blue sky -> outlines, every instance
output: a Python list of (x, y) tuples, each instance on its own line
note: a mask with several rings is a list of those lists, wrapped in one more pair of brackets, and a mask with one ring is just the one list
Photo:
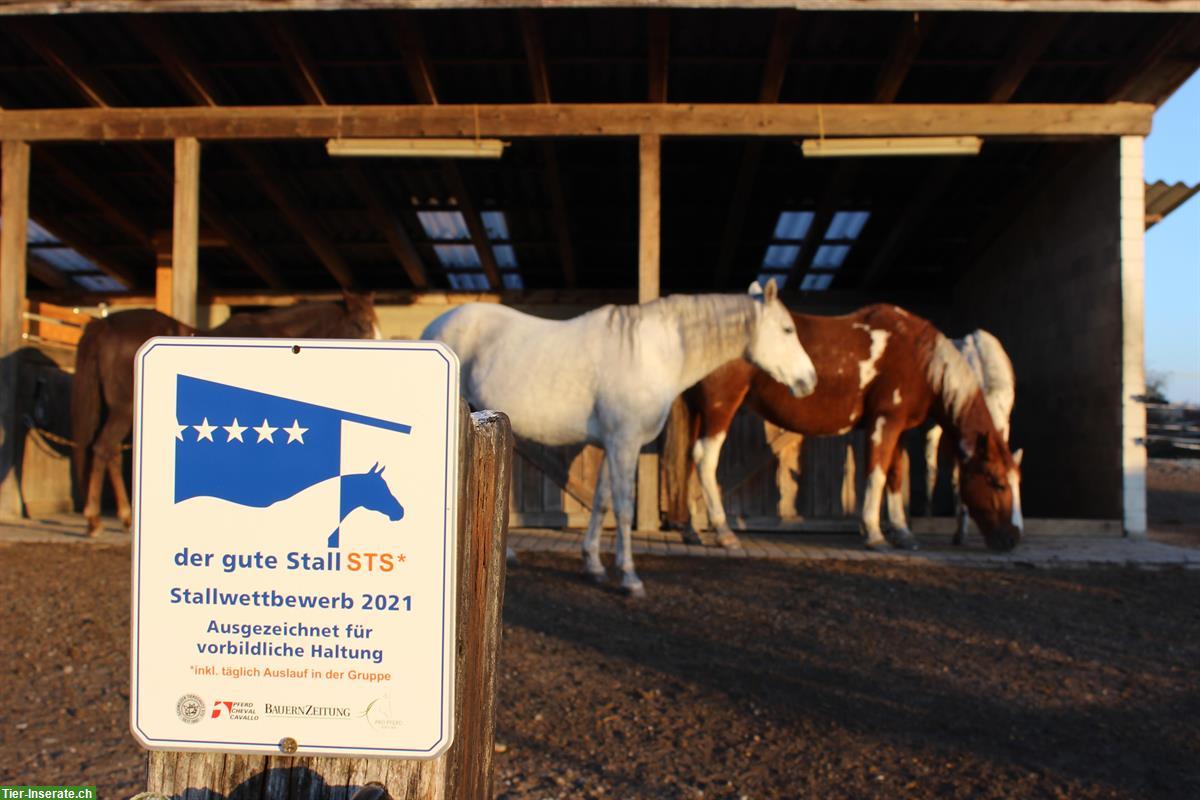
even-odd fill
[[(1166, 394), (1172, 402), (1200, 403), (1200, 195), (1196, 195), (1146, 233), (1145, 347), (1147, 371), (1165, 374), (1167, 378)], [(1151, 134), (1145, 144), (1145, 176), (1147, 183), (1162, 180), (1172, 183), (1182, 180), (1192, 186), (1200, 182), (1200, 72), (1196, 72), (1156, 113)]]

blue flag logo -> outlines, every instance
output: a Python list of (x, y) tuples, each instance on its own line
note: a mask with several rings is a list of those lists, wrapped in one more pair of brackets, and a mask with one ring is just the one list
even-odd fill
[[(331, 478), (339, 477), (340, 521), (359, 506), (385, 514), (392, 522), (401, 519), (405, 511), (382, 477), (385, 467), (377, 464), (365, 473), (341, 474), (343, 422), (350, 422), (405, 434), (412, 433), (407, 425), (183, 375), (177, 376), (174, 502), (178, 503), (196, 497), (211, 497), (250, 507), (265, 508)], [(327, 538), (329, 547), (338, 547), (340, 526)]]

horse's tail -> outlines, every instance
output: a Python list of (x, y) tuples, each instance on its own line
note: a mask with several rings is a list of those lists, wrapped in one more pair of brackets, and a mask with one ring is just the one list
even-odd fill
[(99, 363), (99, 346), (106, 324), (102, 319), (90, 323), (85, 327), (77, 346), (75, 373), (71, 384), (70, 406), (71, 428), (73, 443), (73, 468), (77, 496), (82, 497), (86, 491), (85, 485), (90, 447), (100, 426), (101, 418), (101, 389)]
[(668, 528), (674, 530), (685, 530), (690, 522), (690, 512), (688, 502), (688, 485), (693, 463), (692, 449), (698, 434), (699, 417), (689, 403), (687, 392), (675, 399), (671, 407), (664, 430), (661, 458), (667, 501), (666, 515)]

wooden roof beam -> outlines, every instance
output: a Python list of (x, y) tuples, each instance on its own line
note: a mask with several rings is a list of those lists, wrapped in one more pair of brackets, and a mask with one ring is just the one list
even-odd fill
[(30, 141), (156, 141), (191, 136), (205, 140), (325, 139), (338, 136), (371, 137), (473, 137), (477, 131), (483, 137), (624, 137), (650, 134), (680, 136), (808, 137), (824, 132), (826, 136), (976, 136), (1036, 140), (1149, 134), (1153, 104), (1120, 102), (1111, 104), (687, 104), (518, 104), (395, 106), (290, 106), (0, 110), (0, 138)]
[(931, 15), (922, 16), (914, 12), (911, 16), (905, 15), (898, 33), (878, 75), (873, 95), (873, 101), (877, 103), (890, 103), (894, 102), (916, 59), (921, 46), (930, 29), (933, 19)]
[[(233, 145), (234, 152), (238, 159), (259, 183), (259, 187), (272, 202), (295, 232), (307, 243), (321, 262), (342, 288), (353, 288), (355, 284), (349, 267), (315, 220), (294, 200), (290, 191), (271, 167), (260, 162), (253, 152), (241, 145)], [(161, 61), (181, 89), (197, 104), (215, 109), (219, 106), (212, 82), (184, 44), (157, 22), (141, 16), (131, 16), (127, 20), (143, 45)], [(230, 241), (238, 241), (236, 232)]]
[[(552, 141), (542, 141), (541, 148), (544, 168), (543, 183), (551, 202), (551, 220), (554, 228), (564, 282), (567, 287), (577, 286), (577, 274), (570, 234), (569, 220), (556, 148)], [(532, 94), (535, 102), (546, 104), (552, 102), (550, 84), (539, 20), (534, 12), (523, 10), (518, 13), (527, 67), (529, 72)]]
[(668, 11), (664, 9), (653, 9), (648, 12), (647, 23), (648, 46), (647, 59), (648, 101), (652, 103), (666, 103), (668, 98), (669, 49), (670, 32)]
[[(723, 290), (728, 282), (748, 211), (752, 192), (764, 150), (764, 143), (753, 139), (744, 146), (738, 173), (714, 273), (714, 289)], [(777, 103), (780, 97), (795, 36), (797, 12), (786, 9), (777, 12), (764, 66), (759, 98), (760, 103)]]
[[(419, 254), (399, 219), (381, 199), (376, 189), (355, 164), (344, 165), (342, 173), (366, 209), (368, 217), (378, 230), (415, 289), (428, 289), (429, 282), (425, 267)], [(273, 18), (262, 25), (283, 60), (288, 74), (299, 95), (311, 104), (328, 105), (328, 99), (321, 85), (317, 66), (304, 44), (297, 38), (286, 20)]]
[(1109, 76), (1104, 88), (1104, 96), (1110, 102), (1144, 99), (1139, 91), (1142, 83), (1179, 43), (1189, 36), (1196, 22), (1189, 18), (1179, 19), (1169, 17), (1154, 20), (1154, 30), (1139, 39), (1138, 44), (1124, 61), (1122, 67)]
[(36, 52), (39, 57), (70, 82), (89, 105), (102, 108), (111, 106), (120, 95), (108, 79), (99, 71), (88, 64), (80, 49), (61, 28), (46, 18), (13, 18), (6, 23), (6, 27), (20, 34), (26, 44)]
[(1030, 16), (1024, 23), (1012, 46), (994, 73), (990, 82), (987, 99), (990, 103), (1007, 103), (1014, 95), (1022, 82), (1045, 52), (1068, 18), (1066, 14), (1043, 14)]
[[(494, 289), (500, 288), (502, 283), (491, 242), (487, 235), (479, 212), (468, 193), (465, 180), (457, 163), (451, 159), (440, 159), (443, 176), (456, 199), (459, 211), (463, 216), (473, 244), (490, 287)], [(396, 30), (413, 93), (422, 104), (433, 106), (439, 105), (432, 68), (417, 19), (407, 13), (398, 17)], [(479, 120), (479, 113), (472, 113), (475, 125)]]

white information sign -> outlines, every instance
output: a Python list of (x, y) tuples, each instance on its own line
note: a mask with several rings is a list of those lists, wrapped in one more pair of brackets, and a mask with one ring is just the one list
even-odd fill
[(438, 756), (452, 742), (459, 414), (458, 360), (447, 347), (431, 342), (195, 338), (153, 338), (138, 352), (135, 383), (131, 729), (142, 744), (151, 749), (418, 758)]

